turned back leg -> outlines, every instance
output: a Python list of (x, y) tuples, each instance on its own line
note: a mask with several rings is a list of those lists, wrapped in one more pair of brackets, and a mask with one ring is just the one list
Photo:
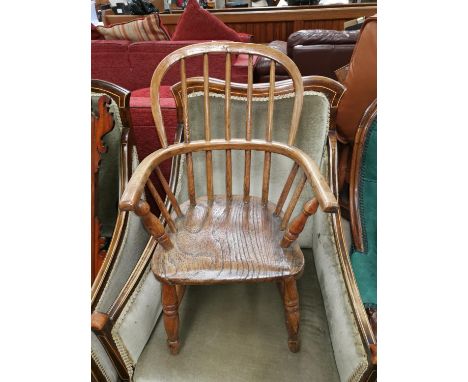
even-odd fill
[(286, 324), (287, 329), (288, 333), (288, 346), (291, 352), (298, 352), (300, 347), (298, 335), (299, 329), (300, 318), (299, 305), (299, 299), (297, 290), (296, 281), (293, 277), (284, 279), (281, 283), (280, 291), (282, 292), (285, 312)]
[(167, 342), (170, 352), (174, 355), (178, 354), (180, 345), (179, 338), (179, 329), (178, 300), (176, 286), (162, 283), (162, 295), (163, 315), (163, 319), (166, 332), (167, 336)]

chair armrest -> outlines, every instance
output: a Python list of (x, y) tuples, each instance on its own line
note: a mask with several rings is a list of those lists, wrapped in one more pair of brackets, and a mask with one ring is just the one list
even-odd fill
[(326, 180), (322, 175), (316, 163), (306, 154), (300, 149), (276, 142), (266, 142), (262, 140), (254, 140), (248, 141), (241, 139), (233, 139), (229, 141), (218, 139), (209, 141), (194, 141), (189, 144), (185, 143), (176, 144), (165, 148), (160, 149), (146, 157), (140, 164), (134, 173), (127, 186), (121, 198), (119, 205), (120, 209), (128, 211), (136, 211), (139, 216), (141, 216), (141, 212), (137, 211), (142, 208), (141, 199), (146, 183), (153, 169), (162, 162), (175, 156), (198, 151), (235, 149), (247, 150), (268, 151), (286, 156), (300, 165), (307, 177), (322, 210), (326, 212), (336, 212), (339, 207), (338, 203)]
[(293, 33), (288, 37), (287, 46), (287, 52), (288, 56), (292, 57), (292, 52), (295, 45), (332, 45), (355, 44), (359, 35), (359, 31), (345, 31), (327, 30), (315, 29), (313, 30), (301, 30)]

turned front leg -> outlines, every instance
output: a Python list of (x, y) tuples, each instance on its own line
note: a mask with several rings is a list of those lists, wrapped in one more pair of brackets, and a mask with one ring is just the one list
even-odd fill
[(289, 277), (283, 281), (283, 300), (285, 312), (286, 321), (286, 325), (288, 333), (288, 346), (291, 352), (295, 353), (299, 351), (300, 346), (298, 337), (300, 318), (299, 303), (299, 299), (297, 290), (296, 281), (293, 277)]
[(163, 315), (163, 319), (166, 332), (167, 336), (167, 343), (171, 354), (175, 355), (179, 353), (180, 342), (179, 341), (179, 327), (178, 302), (176, 286), (162, 283), (162, 295)]

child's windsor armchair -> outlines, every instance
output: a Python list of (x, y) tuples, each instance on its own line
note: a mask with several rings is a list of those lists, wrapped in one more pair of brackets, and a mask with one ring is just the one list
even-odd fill
[[(174, 52), (161, 61), (153, 76), (151, 86), (152, 110), (162, 148), (146, 158), (137, 168), (120, 201), (120, 209), (134, 212), (142, 218), (147, 230), (160, 242), (153, 255), (152, 269), (155, 276), (162, 284), (163, 315), (169, 348), (172, 354), (177, 354), (180, 346), (178, 309), (186, 285), (197, 284), (274, 281), (278, 282), (284, 303), (289, 349), (293, 352), (299, 351), (299, 304), (296, 282), (304, 267), (304, 258), (297, 240), (307, 220), (320, 207), (327, 212), (337, 211), (338, 204), (315, 162), (302, 151), (293, 146), (301, 115), (304, 93), (301, 75), (292, 60), (272, 48), (253, 44), (211, 42), (187, 46)], [(163, 77), (175, 62), (180, 62), (182, 112), (184, 124), (184, 142), (168, 146), (159, 101), (159, 88)], [(203, 55), (204, 79), (204, 140), (191, 141), (191, 131), (189, 122), (186, 72), (187, 58)], [(271, 59), (267, 126), (264, 140), (252, 139), (253, 56), (262, 56)], [(272, 142), (275, 83), (275, 62), (281, 64), (291, 76), (295, 93), (290, 122), (287, 143)], [(245, 137), (232, 138), (231, 133), (231, 86), (230, 75), (232, 54), (248, 54), (248, 76), (245, 118), (246, 118)], [(226, 68), (224, 88), (225, 98), (224, 139), (212, 139), (211, 130), (209, 86), (209, 54), (225, 54)], [(187, 172), (188, 200), (180, 205), (160, 170), (161, 163), (180, 155), (185, 155)], [(269, 200), (269, 187), (272, 159), (272, 153), (290, 158), (294, 163), (276, 204)], [(252, 151), (264, 152), (261, 196), (252, 196), (250, 191)], [(204, 152), (206, 169), (206, 195), (196, 196), (193, 166), (195, 152)], [(233, 195), (232, 150), (244, 151), (243, 195)], [(301, 213), (290, 221), (291, 215), (307, 182), (310, 184), (315, 196), (305, 204)], [(213, 174), (213, 151), (225, 151), (225, 174)], [(141, 198), (146, 185), (161, 210), (161, 221), (151, 212), (148, 203)], [(149, 178), (154, 170), (174, 211), (170, 212)], [(214, 194), (213, 175), (225, 177), (225, 194)], [(287, 207), (283, 209), (298, 172), (302, 173)]]

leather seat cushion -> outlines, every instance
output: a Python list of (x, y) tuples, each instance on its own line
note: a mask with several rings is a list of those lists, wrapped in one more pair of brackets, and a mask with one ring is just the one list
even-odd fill
[(181, 352), (176, 356), (170, 355), (166, 343), (166, 336), (162, 319), (158, 321), (156, 327), (136, 365), (133, 380), (137, 382), (150, 381), (155, 382), (159, 381), (184, 382), (189, 380), (206, 382), (215, 381), (297, 381), (331, 382), (339, 380), (330, 339), (326, 314), (316, 274), (311, 250), (304, 250), (306, 261), (304, 274), (298, 282), (301, 312), (301, 325), (300, 330), (301, 350), (294, 354), (289, 351), (282, 302), (275, 283), (214, 285), (208, 286), (188, 286), (180, 310), (180, 324)]

